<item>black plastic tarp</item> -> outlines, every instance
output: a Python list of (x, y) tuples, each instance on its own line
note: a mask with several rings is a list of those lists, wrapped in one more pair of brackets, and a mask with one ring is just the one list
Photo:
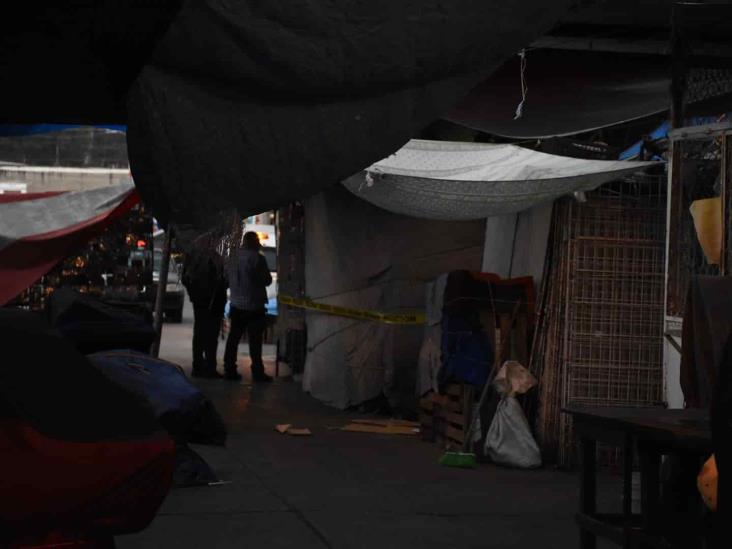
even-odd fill
[(173, 220), (180, 231), (220, 223), (224, 213), (255, 214), (313, 194), (395, 151), (420, 129), (445, 112), (484, 76), (550, 26), (569, 4), (568, 0), (395, 0), (312, 2), (203, 0), (184, 4), (130, 90), (128, 98), (128, 143), (132, 173), (142, 197), (163, 224)]
[(0, 69), (13, 83), (5, 87), (0, 122), (123, 123), (126, 116), (131, 169), (142, 198), (163, 225), (175, 222), (184, 241), (187, 227), (196, 230), (221, 222), (221, 214), (238, 210), (241, 215), (263, 211), (309, 195), (352, 174), (399, 148), (417, 131), (448, 111), (468, 90), (518, 50), (551, 27), (571, 4), (570, 0), (375, 0), (369, 2), (265, 0), (164, 0), (160, 2), (100, 0), (29, 0), (4, 13), (4, 30), (0, 38)]
[(117, 350), (91, 354), (87, 357), (95, 367), (113, 382), (144, 399), (150, 406), (159, 422), (178, 443), (185, 442), (204, 444), (223, 445), (226, 439), (226, 427), (210, 399), (191, 383), (178, 365), (138, 352), (126, 350)]
[(175, 462), (174, 443), (155, 419), (146, 402), (108, 380), (82, 355), (47, 325), (42, 317), (28, 312), (0, 309), (0, 345), (3, 355), (0, 365), (0, 444), (4, 479), (0, 483), (0, 547), (15, 547), (20, 539), (29, 543), (51, 532), (70, 531), (105, 536), (137, 532), (149, 524), (170, 488)]
[(83, 295), (68, 288), (60, 288), (52, 294), (47, 305), (47, 314), (51, 325), (61, 333), (82, 353), (88, 354), (100, 351), (118, 349), (130, 349), (148, 353), (156, 334), (151, 323), (144, 317), (105, 303), (101, 300), (88, 295)]
[(3, 351), (3, 358), (0, 362), (0, 400), (6, 414), (22, 418), (45, 435), (69, 441), (92, 441), (149, 435), (162, 430), (145, 402), (109, 380), (69, 343), (50, 327), (42, 316), (27, 312), (0, 308), (0, 347)]

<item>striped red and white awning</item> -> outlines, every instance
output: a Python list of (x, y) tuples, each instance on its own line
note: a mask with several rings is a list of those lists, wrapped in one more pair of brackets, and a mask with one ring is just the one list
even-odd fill
[(0, 194), (0, 306), (5, 304), (53, 268), (56, 264), (82, 244), (100, 233), (113, 221), (119, 218), (140, 201), (132, 182), (86, 191), (19, 194)]

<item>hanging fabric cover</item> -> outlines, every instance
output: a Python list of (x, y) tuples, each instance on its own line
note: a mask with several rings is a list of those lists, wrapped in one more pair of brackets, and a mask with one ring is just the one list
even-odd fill
[(343, 183), (352, 193), (377, 206), (392, 212), (417, 217), (440, 220), (468, 220), (518, 212), (573, 192), (588, 191), (624, 175), (641, 170), (657, 163), (589, 160), (550, 155), (513, 145), (419, 140), (412, 140), (393, 155), (374, 164), (366, 170), (349, 178)]
[(139, 196), (130, 182), (86, 191), (0, 195), (0, 278), (3, 282), (0, 286), (0, 306), (5, 304), (52, 268), (75, 248), (99, 234), (114, 221), (120, 218), (139, 202)]
[(116, 534), (131, 533), (144, 529), (152, 520), (170, 488), (175, 460), (173, 440), (164, 432), (145, 402), (108, 379), (46, 322), (42, 315), (16, 309), (0, 308), (0, 343), (5, 353), (0, 365), (0, 447), (2, 451), (3, 480), (0, 484), (0, 547), (16, 547), (12, 540), (73, 528), (77, 531)]
[(174, 222), (180, 238), (201, 228), (219, 223), (223, 213), (253, 214), (310, 196), (401, 147), (409, 138), (448, 110), (485, 76), (555, 23), (570, 4), (569, 0), (395, 0), (311, 2), (202, 0), (184, 3), (128, 92), (128, 144), (132, 172), (142, 197), (162, 224)]

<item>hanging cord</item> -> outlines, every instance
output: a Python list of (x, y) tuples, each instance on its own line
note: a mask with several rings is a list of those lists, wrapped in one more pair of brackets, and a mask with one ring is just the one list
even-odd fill
[(528, 89), (526, 82), (525, 75), (526, 66), (527, 62), (526, 54), (526, 50), (522, 49), (519, 53), (520, 63), (520, 72), (521, 88), (522, 98), (516, 109), (515, 113), (514, 120), (517, 120), (522, 117), (523, 113), (523, 107), (526, 100)]
[(364, 179), (359, 186), (358, 191), (361, 192), (363, 188), (364, 184), (369, 188), (373, 186), (374, 184), (374, 180), (370, 172), (366, 170), (365, 174)]

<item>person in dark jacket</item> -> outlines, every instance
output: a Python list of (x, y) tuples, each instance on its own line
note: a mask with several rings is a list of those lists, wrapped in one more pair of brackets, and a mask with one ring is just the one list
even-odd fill
[(249, 352), (251, 360), (252, 376), (254, 382), (269, 382), (273, 379), (265, 373), (262, 358), (262, 346), (266, 317), (265, 309), (267, 301), (266, 287), (273, 283), (265, 257), (260, 253), (261, 245), (256, 232), (246, 232), (243, 237), (243, 246), (231, 257), (228, 269), (231, 305), (230, 314), (231, 325), (226, 344), (224, 360), (225, 378), (231, 380), (240, 380), (242, 376), (237, 371), (237, 362), (238, 345), (245, 330), (248, 332)]
[(187, 254), (184, 262), (182, 280), (194, 308), (193, 353), (193, 366), (192, 373), (193, 377), (218, 378), (222, 377), (217, 371), (217, 357), (218, 341), (226, 300), (226, 281), (223, 260), (213, 247), (215, 241), (210, 237), (205, 237)]

